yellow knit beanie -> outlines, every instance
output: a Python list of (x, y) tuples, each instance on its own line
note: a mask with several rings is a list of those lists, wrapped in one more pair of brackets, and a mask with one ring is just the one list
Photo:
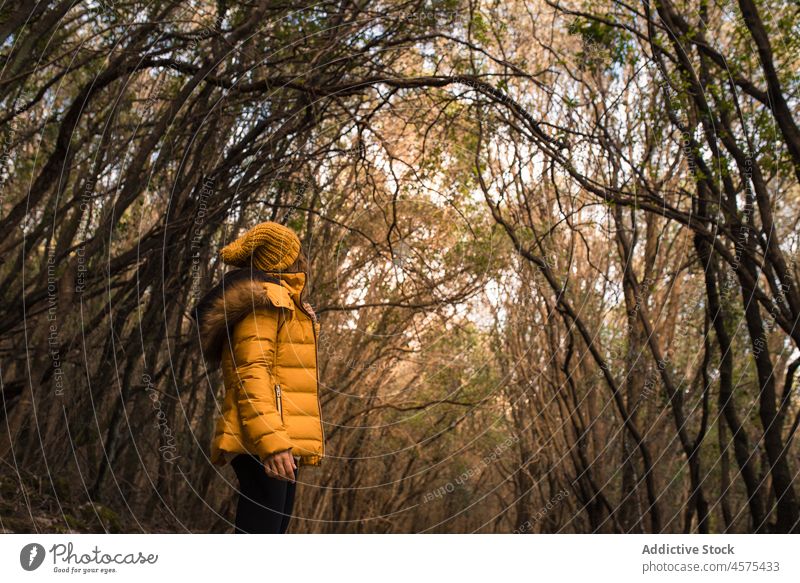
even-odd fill
[(280, 271), (291, 265), (297, 258), (300, 252), (301, 243), (295, 232), (290, 228), (275, 222), (269, 221), (257, 225), (240, 237), (223, 248), (220, 253), (222, 261), (226, 264), (242, 268), (249, 267), (252, 261), (253, 266), (263, 271)]

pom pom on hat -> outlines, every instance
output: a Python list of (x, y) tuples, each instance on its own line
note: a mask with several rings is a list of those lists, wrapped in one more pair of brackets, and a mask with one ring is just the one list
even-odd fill
[(285, 269), (296, 260), (300, 253), (301, 243), (296, 233), (290, 228), (275, 222), (269, 221), (257, 225), (240, 237), (223, 248), (220, 253), (223, 263), (242, 268), (247, 267), (251, 264), (262, 271), (280, 271)]

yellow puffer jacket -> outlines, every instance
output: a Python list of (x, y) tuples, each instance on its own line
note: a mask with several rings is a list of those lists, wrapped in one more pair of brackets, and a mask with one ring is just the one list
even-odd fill
[(301, 294), (306, 282), (305, 273), (267, 273), (256, 270), (240, 269), (226, 274), (222, 282), (199, 303), (197, 313), (204, 356), (211, 367), (221, 363), (225, 388), (225, 395), (211, 447), (211, 462), (220, 465), (227, 463), (223, 453), (253, 453), (263, 460), (270, 454), (289, 449), (302, 465), (319, 465), (324, 455), (324, 433), (321, 415), (317, 361), (317, 342), (319, 323), (313, 312), (302, 305)]

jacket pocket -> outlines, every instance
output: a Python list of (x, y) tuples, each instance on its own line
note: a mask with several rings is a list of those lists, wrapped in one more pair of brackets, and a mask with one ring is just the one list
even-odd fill
[(276, 408), (280, 416), (282, 423), (283, 421), (282, 397), (281, 391), (281, 387), (279, 383), (275, 383), (274, 387), (276, 406)]

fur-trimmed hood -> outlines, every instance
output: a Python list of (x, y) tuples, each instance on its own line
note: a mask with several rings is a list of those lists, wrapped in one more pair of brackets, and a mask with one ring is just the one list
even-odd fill
[(292, 311), (297, 307), (303, 310), (316, 322), (316, 317), (310, 306), (301, 300), (306, 281), (305, 274), (301, 272), (277, 272), (273, 273), (247, 268), (227, 272), (220, 283), (215, 286), (201, 298), (191, 314), (198, 326), (202, 351), (206, 362), (213, 368), (220, 363), (224, 345), (234, 325), (258, 307), (274, 306)]

